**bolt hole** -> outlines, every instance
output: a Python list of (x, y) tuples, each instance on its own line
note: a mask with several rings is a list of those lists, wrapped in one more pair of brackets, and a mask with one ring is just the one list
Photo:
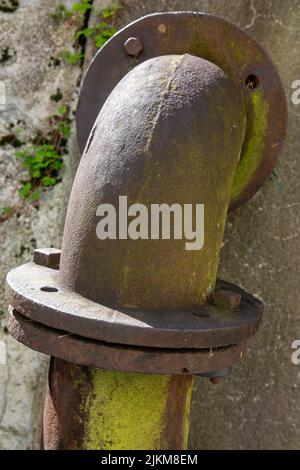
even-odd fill
[(58, 289), (53, 287), (47, 286), (43, 286), (45, 287), (41, 287), (40, 290), (44, 292), (58, 292)]
[(252, 89), (256, 89), (258, 87), (259, 83), (259, 79), (256, 75), (252, 74), (250, 74), (247, 78), (245, 84), (247, 88)]

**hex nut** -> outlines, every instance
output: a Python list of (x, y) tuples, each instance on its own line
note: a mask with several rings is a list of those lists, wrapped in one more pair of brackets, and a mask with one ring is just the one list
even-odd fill
[(242, 295), (237, 292), (229, 290), (223, 289), (218, 289), (215, 293), (213, 299), (213, 303), (217, 306), (221, 307), (222, 308), (227, 308), (231, 310), (237, 309), (240, 305), (241, 301), (241, 296)]
[(33, 254), (33, 262), (36, 264), (54, 269), (59, 269), (61, 250), (54, 248), (40, 248), (35, 250)]
[(124, 47), (127, 54), (131, 56), (137, 57), (143, 49), (143, 46), (140, 40), (136, 37), (129, 37), (124, 44)]
[(216, 385), (220, 385), (218, 384), (222, 383), (223, 379), (222, 377), (210, 377), (210, 379), (209, 380), (211, 384)]

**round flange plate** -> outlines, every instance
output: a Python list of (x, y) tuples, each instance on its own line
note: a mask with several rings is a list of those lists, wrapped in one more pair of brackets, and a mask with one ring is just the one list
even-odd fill
[[(83, 151), (97, 116), (107, 98), (119, 81), (138, 64), (153, 57), (170, 54), (183, 54), (188, 53), (206, 59), (221, 67), (230, 78), (242, 89), (245, 99), (247, 114), (247, 130), (240, 160), (235, 173), (232, 189), (230, 209), (234, 209), (249, 200), (261, 186), (272, 171), (285, 136), (287, 116), (285, 96), (280, 78), (271, 60), (257, 42), (237, 27), (223, 19), (202, 13), (191, 12), (153, 13), (130, 24), (116, 34), (99, 50), (89, 67), (82, 84), (77, 111), (77, 132), (80, 149)], [(130, 56), (125, 52), (124, 44), (129, 37), (137, 37), (144, 47), (137, 57)]]
[(37, 265), (33, 263), (27, 263), (9, 272), (6, 287), (6, 297), (10, 305), (23, 315), (37, 322), (50, 327), (79, 335), (83, 337), (111, 343), (158, 348), (194, 348), (198, 349), (207, 348), (217, 348), (240, 343), (246, 340), (258, 330), (263, 308), (262, 303), (254, 297), (233, 285), (220, 280), (223, 289), (227, 289), (238, 292), (241, 296), (241, 303), (237, 310), (224, 309), (211, 304), (205, 304), (197, 309), (185, 311), (142, 311), (130, 309), (111, 308), (92, 301), (78, 294), (65, 289), (60, 284), (57, 270)]
[(216, 370), (224, 369), (232, 366), (242, 358), (246, 347), (245, 343), (216, 349), (191, 350), (187, 349), (179, 350), (143, 348), (109, 344), (92, 340), (44, 326), (30, 320), (10, 307), (8, 322), (8, 330), (15, 339), (28, 347), (35, 350), (72, 363), (104, 369), (153, 374), (201, 374)]

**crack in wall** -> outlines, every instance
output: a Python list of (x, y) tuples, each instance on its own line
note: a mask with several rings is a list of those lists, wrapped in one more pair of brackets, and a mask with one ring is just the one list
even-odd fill
[(258, 16), (258, 15), (257, 11), (255, 7), (254, 0), (250, 0), (250, 9), (252, 13), (252, 17), (250, 22), (245, 27), (244, 25), (244, 29), (249, 29), (254, 26), (255, 23)]

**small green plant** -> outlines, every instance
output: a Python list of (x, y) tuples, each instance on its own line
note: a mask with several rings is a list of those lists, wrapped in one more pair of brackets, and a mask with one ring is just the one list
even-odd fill
[(102, 47), (108, 39), (109, 39), (118, 31), (113, 25), (106, 22), (102, 21), (92, 28), (85, 28), (77, 32), (74, 37), (75, 41), (79, 41), (81, 37), (87, 38), (92, 37), (97, 48)]
[(102, 47), (106, 42), (109, 39), (117, 32), (115, 25), (116, 14), (118, 10), (122, 8), (123, 6), (121, 3), (117, 2), (111, 5), (111, 6), (106, 8), (102, 10), (101, 14), (103, 21), (99, 22), (93, 29), (95, 30), (92, 35), (96, 46), (98, 48)]
[(51, 14), (52, 17), (59, 20), (65, 20), (69, 18), (72, 14), (72, 12), (68, 10), (64, 4), (58, 4), (55, 9)]
[(71, 53), (72, 52), (65, 50), (63, 50), (58, 53), (58, 58), (64, 59), (63, 60), (67, 63), (71, 64), (75, 64), (78, 63), (84, 57), (83, 53), (79, 52)]
[(39, 200), (43, 187), (53, 186), (60, 180), (59, 173), (63, 166), (63, 162), (62, 155), (58, 153), (54, 145), (48, 144), (37, 146), (31, 146), (24, 150), (17, 152), (16, 157), (21, 159), (23, 167), (27, 169), (31, 180), (24, 183), (19, 192), (22, 197), (28, 200), (28, 202), (35, 202)]
[(81, 14), (82, 15), (83, 15), (89, 10), (92, 8), (92, 4), (91, 0), (80, 0), (80, 2), (77, 2), (72, 5), (72, 12)]
[(16, 209), (15, 207), (10, 206), (6, 206), (0, 209), (0, 223), (3, 222), (8, 219), (12, 216)]
[(60, 173), (64, 165), (63, 160), (64, 153), (66, 153), (66, 146), (71, 133), (70, 125), (72, 121), (68, 118), (69, 108), (67, 105), (63, 104), (58, 107), (57, 113), (48, 118), (50, 125), (50, 130), (46, 136), (41, 133), (38, 133), (31, 144), (16, 153), (16, 158), (22, 161), (22, 166), (28, 171), (29, 177), (29, 181), (23, 182), (19, 192), (20, 196), (31, 203), (37, 203), (44, 189), (54, 186), (61, 180)]
[(6, 206), (1, 209), (1, 216), (5, 217), (9, 217), (13, 211), (14, 209), (14, 208), (10, 206)]
[(110, 39), (117, 31), (115, 24), (115, 20), (117, 11), (124, 6), (117, 2), (108, 7), (101, 11), (101, 21), (92, 28), (86, 28), (82, 30), (77, 32), (75, 36), (75, 40), (79, 39), (82, 35), (87, 38), (90, 37), (94, 40), (95, 46), (99, 48), (103, 46), (109, 38)]
[[(102, 47), (106, 42), (109, 39), (116, 33), (115, 20), (117, 11), (123, 7), (122, 3), (116, 2), (101, 11), (101, 21), (93, 27), (84, 27), (75, 32), (73, 45), (74, 51), (61, 50), (57, 56), (69, 64), (80, 64), (84, 56), (83, 51), (84, 45), (87, 39), (88, 38), (92, 38), (97, 48)], [(73, 4), (71, 10), (67, 10), (64, 5), (59, 5), (53, 15), (57, 18), (67, 19), (71, 18), (78, 20), (81, 15), (85, 15), (92, 7), (92, 4), (91, 0), (82, 0)]]

